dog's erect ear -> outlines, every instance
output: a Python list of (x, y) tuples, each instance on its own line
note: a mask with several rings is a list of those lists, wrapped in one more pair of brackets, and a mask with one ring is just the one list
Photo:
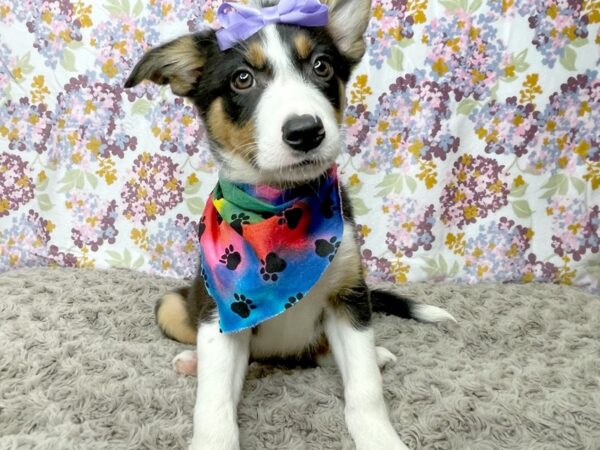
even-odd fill
[(357, 63), (362, 57), (366, 48), (363, 36), (369, 23), (371, 0), (321, 0), (321, 2), (329, 7), (329, 23), (326, 27), (333, 37), (341, 53)]
[(161, 85), (169, 84), (174, 94), (181, 96), (186, 96), (191, 92), (202, 72), (210, 47), (216, 45), (213, 30), (181, 37), (147, 52), (135, 67), (125, 84), (126, 89), (135, 86), (145, 79)]

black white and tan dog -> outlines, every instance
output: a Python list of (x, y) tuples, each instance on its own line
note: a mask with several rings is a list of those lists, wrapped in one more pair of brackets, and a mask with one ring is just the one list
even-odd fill
[(379, 367), (396, 359), (387, 349), (375, 346), (371, 319), (373, 310), (426, 322), (455, 319), (443, 309), (413, 302), (394, 293), (393, 287), (375, 288), (366, 285), (351, 204), (335, 173), (335, 161), (342, 147), (340, 128), (344, 106), (344, 92), (352, 71), (365, 52), (363, 36), (369, 20), (370, 0), (282, 0), (280, 4), (263, 0), (252, 6), (224, 5), (219, 13), (230, 28), (187, 35), (147, 52), (125, 83), (130, 88), (145, 80), (169, 85), (174, 94), (186, 97), (194, 103), (209, 135), (211, 153), (220, 164), (219, 183), (208, 202), (200, 224), (201, 265), (192, 286), (165, 295), (156, 306), (157, 323), (166, 335), (181, 342), (197, 345), (197, 352), (185, 351), (174, 359), (177, 371), (197, 375), (198, 383), (191, 449), (232, 450), (240, 448), (236, 411), (249, 361), (276, 358), (337, 363), (344, 383), (346, 424), (358, 450), (394, 450), (406, 448), (391, 424), (384, 401)]

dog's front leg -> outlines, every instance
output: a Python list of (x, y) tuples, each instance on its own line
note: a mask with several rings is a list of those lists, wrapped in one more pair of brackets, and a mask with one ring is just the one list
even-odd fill
[(357, 450), (409, 450), (399, 438), (390, 422), (383, 396), (381, 375), (378, 369), (373, 330), (370, 326), (356, 328), (352, 325), (347, 315), (338, 311), (329, 310), (325, 320), (325, 331), (333, 354), (342, 376), (345, 394), (345, 412), (346, 422), (350, 433), (355, 442)]
[(198, 383), (194, 417), (194, 429), (191, 450), (239, 450), (239, 432), (237, 422), (237, 406), (241, 393), (249, 357), (249, 350), (250, 330), (245, 330), (237, 333), (225, 334), (219, 331), (218, 321), (200, 324), (197, 339), (197, 359), (198, 363), (197, 378)]

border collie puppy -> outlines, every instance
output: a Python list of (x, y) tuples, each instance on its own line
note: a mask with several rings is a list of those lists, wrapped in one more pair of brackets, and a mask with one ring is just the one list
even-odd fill
[(371, 321), (372, 310), (427, 322), (454, 319), (444, 310), (403, 299), (391, 290), (369, 288), (365, 282), (351, 205), (337, 177), (335, 161), (343, 145), (340, 134), (346, 84), (365, 51), (363, 36), (369, 20), (370, 0), (284, 0), (280, 3), (256, 0), (254, 5), (223, 4), (218, 12), (222, 28), (184, 36), (148, 52), (136, 66), (125, 85), (131, 88), (146, 79), (162, 85), (169, 84), (174, 94), (186, 97), (195, 104), (209, 136), (210, 150), (220, 165), (219, 181), (208, 200), (200, 224), (200, 269), (192, 286), (165, 295), (156, 306), (157, 323), (166, 335), (183, 343), (197, 344), (197, 352), (185, 351), (173, 361), (178, 372), (198, 375), (192, 450), (239, 450), (239, 437), (236, 412), (249, 360), (277, 358), (314, 361), (321, 364), (334, 360), (341, 372), (345, 393), (345, 419), (358, 450), (406, 450), (389, 420), (383, 396), (379, 366), (396, 359), (390, 352), (375, 345)]

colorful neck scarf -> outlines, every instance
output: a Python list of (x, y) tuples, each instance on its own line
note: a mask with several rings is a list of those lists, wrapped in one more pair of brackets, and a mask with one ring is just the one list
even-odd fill
[(283, 190), (264, 185), (235, 184), (221, 179), (208, 199), (200, 225), (201, 271), (208, 291), (217, 305), (222, 333), (236, 332), (259, 324), (282, 313), (302, 300), (317, 282), (333, 260), (342, 239), (343, 223), (339, 185), (335, 166), (318, 180), (296, 188)]

